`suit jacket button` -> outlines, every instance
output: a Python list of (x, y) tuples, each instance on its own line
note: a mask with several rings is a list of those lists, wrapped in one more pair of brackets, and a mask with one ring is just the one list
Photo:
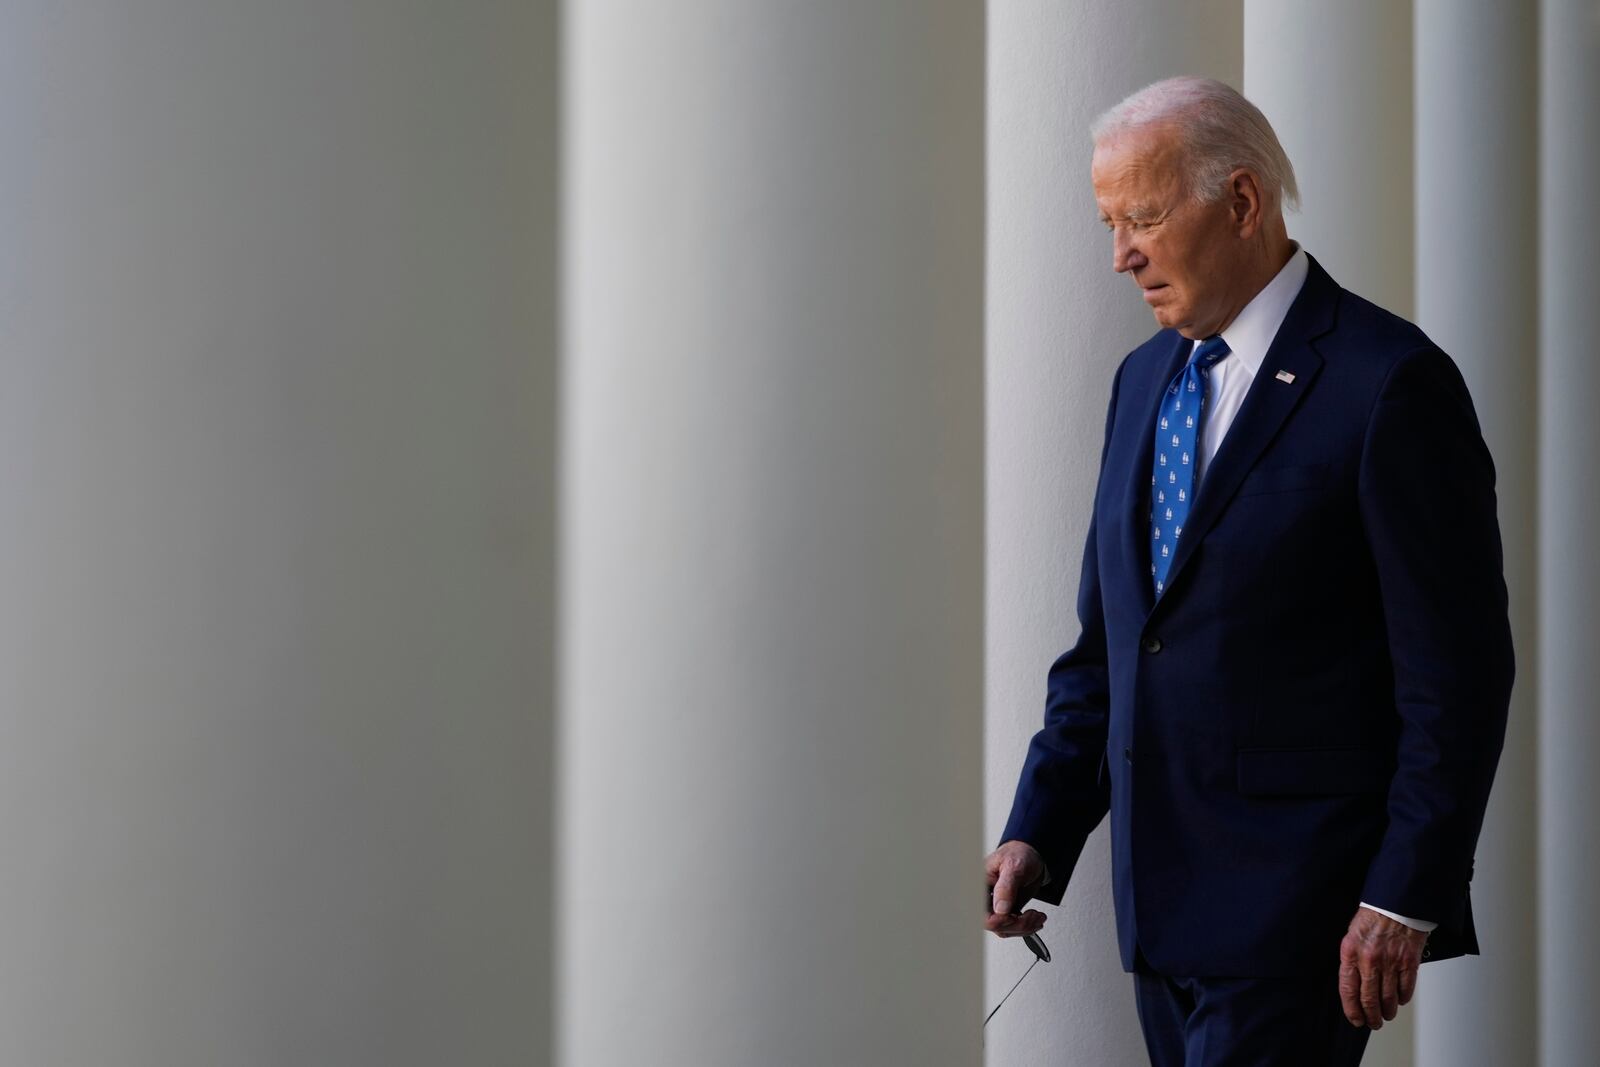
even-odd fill
[(1144, 640), (1143, 646), (1144, 650), (1150, 653), (1157, 653), (1163, 648), (1162, 643), (1159, 638), (1153, 637), (1149, 637)]

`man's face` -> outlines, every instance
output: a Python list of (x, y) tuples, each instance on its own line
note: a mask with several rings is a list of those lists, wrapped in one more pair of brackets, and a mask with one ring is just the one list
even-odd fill
[(1090, 173), (1101, 217), (1113, 234), (1113, 270), (1130, 275), (1139, 286), (1158, 324), (1192, 338), (1210, 337), (1237, 314), (1232, 286), (1241, 273), (1236, 259), (1244, 250), (1231, 220), (1228, 202), (1200, 203), (1189, 194), (1176, 137), (1168, 130), (1158, 128), (1115, 137), (1095, 147)]

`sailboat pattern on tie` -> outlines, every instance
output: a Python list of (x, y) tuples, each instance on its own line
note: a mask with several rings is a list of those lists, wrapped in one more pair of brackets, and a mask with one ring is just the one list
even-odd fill
[[(1192, 462), (1204, 423), (1205, 401), (1210, 369), (1231, 351), (1220, 336), (1212, 336), (1196, 345), (1189, 361), (1170, 384), (1164, 396), (1156, 433), (1152, 486), (1157, 486), (1162, 468), (1167, 468), (1167, 486), (1176, 488), (1175, 503), (1163, 507), (1159, 521), (1155, 505), (1167, 505), (1167, 490), (1159, 490), (1151, 509), (1152, 577), (1157, 598), (1163, 593), (1171, 559), (1186, 520), (1193, 495), (1195, 466)], [(1181, 415), (1186, 394), (1197, 394), (1197, 414)], [(1171, 432), (1181, 422), (1176, 432)]]

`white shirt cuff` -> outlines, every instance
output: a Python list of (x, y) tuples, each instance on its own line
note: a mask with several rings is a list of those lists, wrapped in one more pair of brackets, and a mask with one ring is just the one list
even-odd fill
[(1376, 912), (1411, 928), (1426, 932), (1430, 932), (1437, 928), (1439, 923), (1412, 918), (1363, 902), (1360, 906)]

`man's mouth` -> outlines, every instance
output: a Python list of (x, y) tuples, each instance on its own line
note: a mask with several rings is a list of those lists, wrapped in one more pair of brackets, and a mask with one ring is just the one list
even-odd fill
[(1152, 300), (1154, 295), (1164, 290), (1167, 286), (1163, 284), (1151, 286), (1141, 286), (1143, 298), (1148, 302)]

